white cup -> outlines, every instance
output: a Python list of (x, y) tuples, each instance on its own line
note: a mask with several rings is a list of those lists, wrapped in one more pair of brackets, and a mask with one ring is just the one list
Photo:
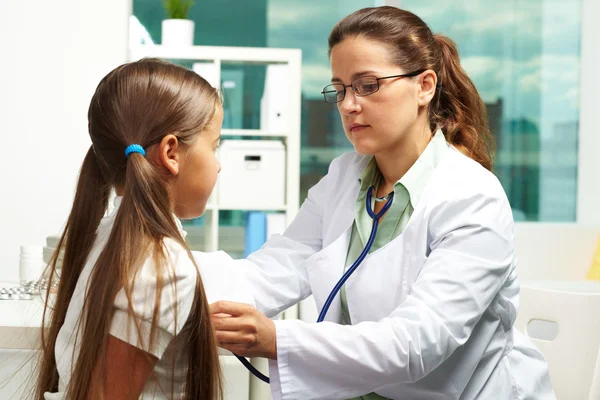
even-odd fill
[(20, 251), (19, 274), (19, 279), (22, 285), (32, 281), (37, 281), (41, 279), (44, 270), (43, 253), (43, 246), (21, 246)]

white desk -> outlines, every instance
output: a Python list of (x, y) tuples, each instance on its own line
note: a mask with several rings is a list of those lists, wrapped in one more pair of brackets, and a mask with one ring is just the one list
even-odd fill
[[(30, 388), (32, 381), (37, 352), (39, 348), (39, 338), (44, 304), (39, 297), (35, 297), (31, 300), (0, 300), (0, 400), (29, 398), (24, 393), (26, 388)], [(241, 363), (227, 351), (221, 350), (220, 357), (225, 383), (225, 400), (249, 400), (249, 373)], [(16, 283), (0, 282), (0, 287), (7, 286), (16, 286)]]
[(38, 297), (31, 300), (0, 300), (0, 349), (36, 349), (40, 346), (38, 344), (43, 310), (43, 303)]
[[(43, 304), (39, 298), (29, 300), (0, 300), (0, 399), (19, 399), (26, 398), (25, 389), (32, 386), (31, 382), (35, 379), (33, 375), (37, 352), (33, 350), (39, 347), (39, 335), (42, 318)], [(12, 282), (0, 282), (0, 286), (18, 286)]]

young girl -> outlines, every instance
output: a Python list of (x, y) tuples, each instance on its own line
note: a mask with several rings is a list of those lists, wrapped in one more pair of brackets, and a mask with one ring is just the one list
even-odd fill
[[(91, 145), (82, 165), (74, 201), (59, 247), (65, 251), (56, 298), (50, 315), (51, 323), (42, 336), (42, 357), (35, 399), (132, 399), (136, 398), (221, 399), (221, 376), (217, 348), (210, 321), (207, 302), (198, 270), (184, 239), (185, 233), (177, 218), (194, 218), (203, 214), (207, 200), (215, 184), (220, 167), (214, 153), (219, 142), (223, 113), (218, 93), (201, 77), (187, 69), (157, 60), (146, 59), (117, 67), (101, 81), (91, 101), (88, 114)], [(117, 192), (113, 211), (107, 215), (109, 195), (113, 189)], [(56, 273), (56, 257), (51, 264), (50, 277)], [(46, 296), (46, 311), (50, 302)]]

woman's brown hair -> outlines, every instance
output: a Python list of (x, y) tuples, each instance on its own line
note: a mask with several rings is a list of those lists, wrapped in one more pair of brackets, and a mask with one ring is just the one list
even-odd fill
[[(190, 259), (194, 260), (174, 218), (165, 175), (138, 152), (126, 157), (124, 151), (128, 145), (138, 144), (146, 148), (158, 143), (168, 134), (174, 134), (183, 147), (191, 145), (211, 121), (220, 103), (218, 92), (197, 74), (184, 68), (155, 59), (145, 59), (120, 66), (111, 72), (100, 82), (91, 101), (88, 114), (88, 126), (92, 144), (83, 161), (72, 208), (56, 252), (49, 266), (48, 277), (57, 275), (57, 256), (60, 250), (64, 251), (56, 297), (52, 302), (47, 294), (43, 321), (49, 317), (51, 322), (42, 335), (41, 344), (42, 354), (35, 399), (43, 399), (46, 391), (57, 392), (59, 379), (55, 357), (55, 345), (77, 283), (93, 244), (100, 221), (107, 211), (109, 195), (113, 188), (123, 188), (123, 197), (107, 242), (95, 264), (89, 280), (80, 322), (81, 326), (77, 339), (81, 345), (65, 395), (67, 399), (103, 398), (103, 380), (93, 382), (99, 393), (88, 393), (95, 369), (104, 371), (108, 337), (117, 293), (123, 289), (129, 301), (130, 316), (134, 314), (131, 302), (134, 277), (146, 258), (153, 256), (157, 269), (156, 292), (150, 339), (144, 346), (151, 349), (155, 344), (159, 303), (161, 297), (160, 288), (165, 286), (164, 276), (174, 276), (164, 248), (164, 239), (172, 239), (185, 248)], [(216, 341), (212, 329), (208, 306), (200, 276), (197, 271), (194, 301), (187, 321), (180, 330), (186, 337), (188, 367), (185, 386), (185, 399), (222, 399), (221, 374)]]
[(489, 170), (493, 167), (492, 152), (495, 143), (488, 127), (485, 106), (475, 86), (460, 64), (458, 52), (455, 43), (447, 37), (440, 35), (434, 35), (422, 19), (408, 11), (389, 6), (362, 9), (357, 11), (340, 21), (333, 29), (329, 37), (329, 51), (346, 38), (358, 36), (381, 42), (389, 48), (391, 60), (407, 72), (430, 69), (436, 72), (440, 86), (429, 107), (430, 128), (434, 133), (438, 128), (443, 131), (448, 142)]

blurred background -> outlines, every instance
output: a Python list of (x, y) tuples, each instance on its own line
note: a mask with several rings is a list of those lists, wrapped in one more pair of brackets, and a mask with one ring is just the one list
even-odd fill
[[(494, 171), (506, 190), (516, 221), (547, 222), (600, 222), (595, 210), (600, 198), (595, 182), (600, 166), (595, 153), (600, 146), (595, 127), (598, 84), (595, 71), (599, 52), (593, 43), (600, 34), (591, 14), (599, 8), (595, 0), (325, 0), (196, 0), (187, 17), (195, 22), (194, 45), (289, 48), (302, 50), (300, 166), (300, 204), (308, 191), (326, 172), (331, 159), (352, 149), (343, 131), (336, 106), (323, 102), (320, 92), (331, 78), (327, 54), (327, 35), (338, 20), (361, 7), (391, 5), (408, 9), (423, 18), (435, 33), (447, 35), (458, 44), (462, 64), (475, 83), (486, 105), (490, 126), (498, 145)], [(3, 54), (0, 70), (0, 131), (5, 139), (5, 157), (1, 158), (4, 177), (2, 211), (5, 241), (0, 242), (0, 259), (15, 263), (17, 246), (59, 232), (68, 211), (77, 170), (89, 143), (85, 121), (87, 104), (99, 79), (113, 67), (127, 60), (129, 46), (160, 44), (165, 10), (162, 0), (89, 0), (85, 2), (66, 0), (57, 5), (40, 0), (26, 1), (0, 0), (0, 47)], [(258, 129), (260, 122), (260, 100), (265, 87), (265, 66), (240, 63), (223, 66), (221, 78), (234, 83), (235, 91), (224, 87), (226, 106), (224, 128)], [(219, 225), (232, 229), (219, 242), (238, 255), (247, 213), (241, 210), (219, 210)], [(202, 228), (206, 222), (204, 217), (186, 224)], [(286, 97), (286, 87), (281, 87), (281, 97)], [(227, 246), (228, 237), (237, 244)]]

